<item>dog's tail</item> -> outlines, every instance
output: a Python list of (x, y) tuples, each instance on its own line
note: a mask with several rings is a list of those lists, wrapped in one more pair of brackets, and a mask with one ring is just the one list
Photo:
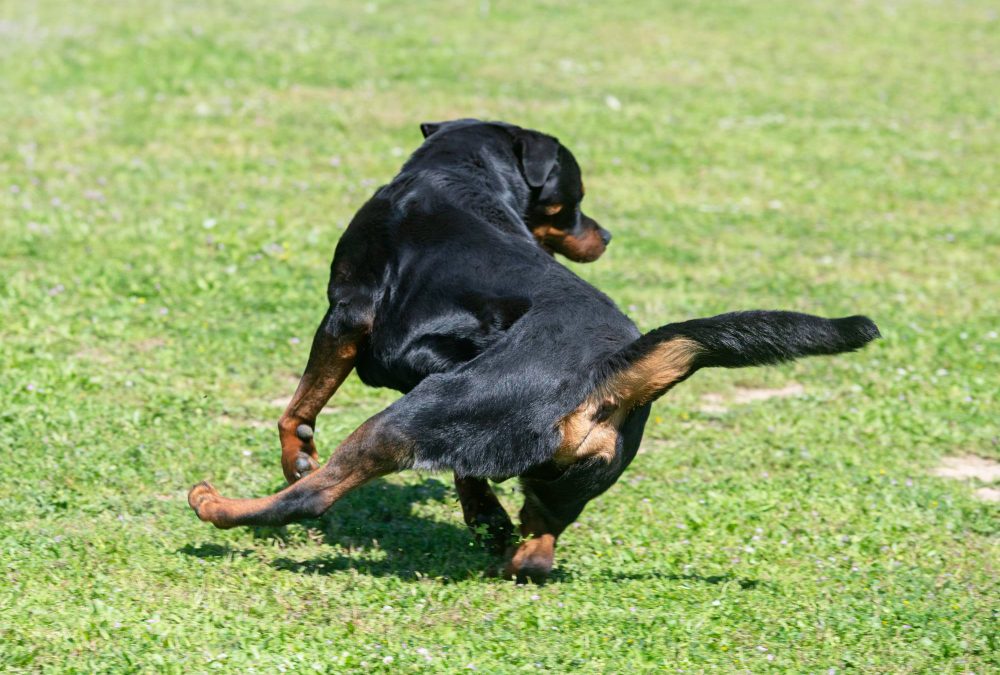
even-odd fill
[(857, 350), (881, 335), (873, 321), (863, 316), (828, 319), (801, 313), (782, 311), (745, 311), (665, 325), (642, 336), (609, 358), (599, 374), (598, 390), (607, 403), (630, 408), (653, 401), (702, 367), (743, 367), (773, 364), (806, 356), (835, 354)]

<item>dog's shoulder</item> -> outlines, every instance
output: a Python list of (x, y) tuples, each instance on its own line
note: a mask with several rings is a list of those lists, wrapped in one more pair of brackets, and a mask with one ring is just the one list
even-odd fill
[(335, 336), (369, 328), (374, 317), (374, 309), (381, 295), (385, 268), (392, 254), (393, 241), (389, 233), (392, 223), (399, 218), (390, 200), (376, 193), (355, 215), (337, 243), (331, 266), (327, 292), (330, 308), (326, 329)]

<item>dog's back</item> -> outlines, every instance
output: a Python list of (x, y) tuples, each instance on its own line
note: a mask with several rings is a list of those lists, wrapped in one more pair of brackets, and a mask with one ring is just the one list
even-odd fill
[[(415, 394), (398, 401), (392, 410), (420, 442), (415, 464), (427, 468), (450, 468), (463, 475), (513, 476), (551, 459), (561, 439), (555, 422), (573, 409), (586, 397), (591, 369), (640, 335), (636, 328), (608, 297), (547, 255), (528, 237), (512, 237), (476, 211), (460, 209), (434, 179), (426, 185), (404, 174), (405, 192), (391, 185), (379, 192), (351, 226), (363, 242), (365, 277), (382, 280), (369, 334), (359, 347), (355, 368), (364, 382)], [(352, 254), (349, 236), (339, 248), (333, 267)], [(337, 298), (358, 295), (343, 282), (336, 285)]]

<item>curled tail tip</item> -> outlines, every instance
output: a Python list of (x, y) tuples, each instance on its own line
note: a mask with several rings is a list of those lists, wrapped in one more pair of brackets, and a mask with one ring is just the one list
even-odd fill
[(833, 320), (837, 327), (843, 338), (855, 349), (862, 347), (872, 341), (882, 337), (877, 325), (871, 319), (866, 316), (860, 315), (855, 315)]

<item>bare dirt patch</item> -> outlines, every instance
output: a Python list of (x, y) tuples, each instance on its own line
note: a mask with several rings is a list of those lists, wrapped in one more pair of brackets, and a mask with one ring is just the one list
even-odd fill
[[(942, 458), (941, 463), (931, 472), (936, 476), (958, 480), (974, 480), (984, 483), (994, 483), (1000, 480), (1000, 463), (994, 460), (973, 455), (966, 455), (962, 456), (949, 456)], [(975, 489), (973, 493), (975, 497), (984, 501), (1000, 502), (1000, 489), (988, 486)]]
[(996, 502), (1000, 503), (1000, 489), (986, 487), (975, 490), (973, 494), (979, 499), (984, 500), (982, 501)]
[(1000, 462), (993, 460), (973, 455), (965, 455), (963, 456), (950, 456), (942, 458), (941, 462), (932, 472), (937, 476), (959, 480), (974, 479), (987, 483), (1000, 481)]
[(805, 393), (805, 388), (800, 384), (792, 382), (782, 388), (738, 388), (727, 395), (716, 393), (709, 393), (702, 396), (703, 404), (699, 410), (708, 413), (723, 413), (728, 411), (729, 406), (745, 404), (775, 398), (782, 398), (799, 396)]

